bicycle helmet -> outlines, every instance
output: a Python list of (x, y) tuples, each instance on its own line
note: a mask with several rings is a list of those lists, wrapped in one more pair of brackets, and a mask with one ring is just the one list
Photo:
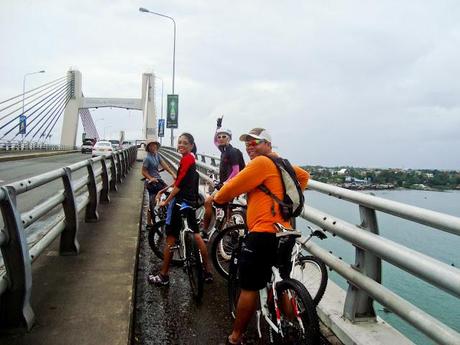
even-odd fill
[(227, 129), (223, 129), (221, 128), (219, 129), (218, 129), (216, 133), (217, 135), (222, 134), (227, 134), (230, 138), (230, 139), (232, 138), (232, 134), (231, 130)]

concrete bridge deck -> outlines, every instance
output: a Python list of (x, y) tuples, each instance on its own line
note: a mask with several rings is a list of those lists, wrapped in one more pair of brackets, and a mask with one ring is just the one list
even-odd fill
[[(161, 263), (149, 249), (140, 220), (143, 185), (139, 179), (140, 163), (136, 163), (117, 193), (111, 193), (111, 204), (101, 204), (99, 209), (100, 221), (96, 223), (80, 223), (79, 238), (81, 251), (79, 256), (58, 256), (58, 241), (49, 247), (33, 265), (32, 307), (36, 317), (36, 323), (29, 333), (0, 335), (0, 345), (30, 345), (85, 344), (90, 345), (147, 344), (223, 344), (232, 324), (227, 308), (225, 282), (216, 275), (214, 283), (206, 286), (203, 304), (197, 307), (190, 296), (187, 277), (181, 268), (173, 268), (171, 274), (171, 286), (167, 288), (152, 287), (146, 283), (146, 275), (158, 269)], [(329, 333), (322, 344), (339, 344)], [(138, 310), (134, 314), (134, 305)], [(140, 253), (137, 267), (138, 252)]]

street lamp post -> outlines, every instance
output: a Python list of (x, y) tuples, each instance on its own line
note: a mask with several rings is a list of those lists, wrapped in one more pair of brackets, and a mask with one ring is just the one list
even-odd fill
[[(25, 93), (26, 77), (30, 75), (42, 73), (45, 73), (45, 70), (41, 70), (34, 72), (26, 73), (23, 78), (23, 85), (22, 110), (22, 115), (25, 116)], [(23, 134), (22, 135), (23, 137)]]
[[(148, 13), (160, 16), (172, 20), (174, 27), (174, 31), (173, 52), (173, 61), (172, 82), (172, 94), (175, 94), (174, 89), (175, 91), (175, 60), (176, 40), (176, 23), (173, 17), (168, 16), (166, 15), (151, 11), (145, 8), (140, 7), (139, 10), (141, 12)], [(174, 128), (171, 128), (171, 147), (173, 147), (174, 139), (173, 132)]]
[[(155, 77), (161, 81), (161, 113), (160, 118), (163, 119), (163, 100), (164, 96), (163, 92), (164, 90), (164, 86), (163, 79), (159, 77)], [(162, 137), (158, 137), (160, 138), (160, 144), (162, 144)]]

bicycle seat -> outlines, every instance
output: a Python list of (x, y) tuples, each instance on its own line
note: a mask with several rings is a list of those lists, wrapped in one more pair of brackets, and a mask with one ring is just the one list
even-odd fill
[(302, 235), (300, 231), (295, 230), (286, 228), (286, 227), (279, 223), (275, 223), (274, 225), (277, 231), (276, 236), (277, 238), (286, 237), (290, 237), (292, 236), (294, 238), (301, 237)]

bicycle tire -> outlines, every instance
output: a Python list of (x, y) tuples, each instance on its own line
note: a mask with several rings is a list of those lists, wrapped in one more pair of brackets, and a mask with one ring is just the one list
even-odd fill
[(198, 302), (200, 302), (203, 296), (203, 287), (204, 283), (202, 259), (194, 237), (193, 233), (187, 230), (184, 237), (186, 253), (185, 267), (188, 275), (193, 297)]
[[(320, 340), (319, 323), (316, 308), (311, 297), (305, 287), (298, 281), (294, 279), (286, 279), (277, 283), (276, 286), (281, 323), (282, 334), (273, 332), (272, 334), (276, 344), (320, 344)], [(284, 311), (282, 306), (283, 296), (289, 297), (289, 304), (295, 307), (288, 312)], [(269, 303), (271, 311), (271, 315), (272, 321), (277, 325), (276, 314), (274, 311), (274, 304), (272, 299)]]
[(297, 261), (294, 266), (291, 276), (291, 278), (295, 279), (302, 283), (306, 287), (314, 302), (315, 306), (319, 303), (323, 296), (327, 286), (328, 280), (328, 274), (326, 266), (322, 260), (314, 256), (299, 256)]
[(232, 253), (239, 240), (241, 236), (246, 233), (246, 224), (237, 224), (223, 229), (217, 233), (212, 242), (211, 249), (211, 255), (214, 266), (216, 270), (223, 278), (228, 279), (229, 273), (229, 268), (231, 260)]
[[(153, 226), (149, 229), (148, 236), (148, 241), (149, 245), (158, 258), (162, 260), (164, 259), (164, 250), (166, 243), (165, 224), (165, 220), (161, 220), (151, 225)], [(183, 264), (184, 260), (181, 256), (178, 249), (173, 249), (171, 261), (171, 265), (179, 266)]]

